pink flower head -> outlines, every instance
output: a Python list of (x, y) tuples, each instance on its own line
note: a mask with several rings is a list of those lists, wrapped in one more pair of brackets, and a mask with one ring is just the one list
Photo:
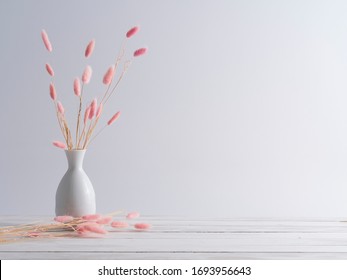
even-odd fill
[(100, 218), (96, 221), (97, 224), (101, 224), (105, 225), (106, 224), (110, 224), (112, 220), (112, 217), (110, 216), (104, 216)]
[(57, 103), (57, 108), (59, 113), (63, 115), (64, 115), (65, 110), (61, 102), (59, 100)]
[(49, 75), (53, 77), (54, 76), (54, 72), (52, 67), (47, 63), (45, 66), (47, 71)]
[(75, 95), (78, 96), (80, 96), (81, 92), (81, 87), (79, 78), (75, 78), (74, 81), (73, 87)]
[(66, 144), (65, 144), (62, 142), (58, 141), (54, 141), (53, 144), (55, 146), (62, 149), (66, 149)]
[(119, 118), (120, 114), (120, 112), (117, 112), (117, 113), (113, 115), (111, 119), (107, 122), (107, 125), (110, 125)]
[(88, 65), (85, 69), (82, 75), (82, 82), (86, 84), (88, 84), (90, 81), (92, 73), (92, 69), (91, 66)]
[(119, 221), (115, 221), (111, 223), (111, 226), (115, 228), (126, 228), (130, 225), (128, 223)]
[(93, 233), (102, 234), (106, 234), (107, 232), (107, 230), (106, 230), (101, 226), (97, 224), (93, 225), (95, 224), (88, 224), (90, 225), (85, 225), (84, 228), (85, 230)]
[(55, 87), (53, 83), (50, 83), (49, 89), (50, 93), (50, 95), (51, 99), (55, 101), (57, 96), (56, 93)]
[(77, 232), (80, 234), (84, 234), (89, 232), (93, 233), (104, 234), (108, 232), (100, 225), (95, 222), (85, 222), (80, 224), (77, 227)]
[(134, 55), (133, 53), (134, 57), (136, 57), (146, 54), (148, 50), (147, 48), (139, 48), (141, 49), (137, 49), (134, 53)]
[(114, 65), (110, 67), (105, 74), (103, 78), (103, 82), (105, 85), (109, 85), (111, 82), (113, 78), (115, 68)]
[(126, 37), (129, 38), (136, 34), (139, 30), (139, 28), (140, 27), (136, 26), (132, 28), (126, 33)]
[(90, 215), (86, 215), (82, 216), (82, 218), (83, 220), (92, 221), (98, 220), (101, 216), (98, 214), (88, 214)]
[(71, 216), (58, 216), (54, 218), (54, 221), (62, 223), (66, 223), (72, 221), (74, 218)]
[(100, 104), (96, 112), (96, 118), (99, 118), (102, 112), (103, 108), (103, 103), (100, 103)]
[(85, 57), (88, 58), (93, 52), (95, 45), (95, 41), (94, 39), (90, 41), (87, 46), (85, 52)]
[(45, 30), (43, 29), (41, 32), (41, 36), (44, 44), (46, 48), (49, 52), (52, 52), (52, 46), (49, 39), (47, 34)]
[(84, 124), (86, 124), (87, 120), (88, 120), (91, 108), (92, 107), (88, 106), (85, 111), (84, 118)]
[(126, 218), (129, 219), (134, 219), (139, 217), (140, 216), (139, 212), (131, 212), (127, 214)]
[(133, 226), (137, 229), (140, 230), (146, 230), (150, 228), (151, 227), (150, 224), (144, 223), (137, 223)]
[(95, 97), (90, 106), (89, 119), (91, 119), (95, 116), (97, 107), (97, 100)]

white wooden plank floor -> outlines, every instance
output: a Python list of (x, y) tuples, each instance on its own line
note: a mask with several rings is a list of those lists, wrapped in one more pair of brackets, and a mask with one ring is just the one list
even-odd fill
[[(23, 242), (8, 244), (0, 244), (0, 259), (154, 259), (347, 259), (347, 223), (341, 221), (347, 219), (260, 219), (202, 220), (172, 217), (142, 217), (141, 221), (152, 223), (152, 227), (149, 231), (141, 232), (129, 229), (112, 231), (103, 238), (75, 238), (33, 239)], [(36, 221), (49, 221), (49, 218), (41, 217), (0, 217), (0, 226), (24, 224)]]

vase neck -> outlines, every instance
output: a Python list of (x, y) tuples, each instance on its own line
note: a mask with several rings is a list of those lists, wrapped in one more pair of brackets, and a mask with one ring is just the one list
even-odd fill
[(77, 168), (78, 169), (82, 169), (83, 167), (83, 161), (85, 153), (85, 150), (67, 150), (65, 151), (68, 162), (68, 167), (69, 169), (73, 169)]

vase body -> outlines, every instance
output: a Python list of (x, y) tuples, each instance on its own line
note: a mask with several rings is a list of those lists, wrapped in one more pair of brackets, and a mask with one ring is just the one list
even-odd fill
[(57, 216), (67, 215), (75, 217), (78, 217), (89, 214), (95, 214), (96, 211), (95, 194), (91, 181), (83, 169), (83, 163), (85, 152), (85, 150), (65, 150), (66, 155), (68, 162), (68, 169), (67, 171), (61, 180), (56, 193), (56, 206), (55, 211)]

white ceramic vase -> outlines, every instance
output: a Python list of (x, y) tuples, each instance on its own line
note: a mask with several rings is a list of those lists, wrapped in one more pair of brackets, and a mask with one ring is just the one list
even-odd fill
[(95, 194), (91, 181), (83, 169), (83, 161), (86, 150), (65, 150), (68, 162), (68, 169), (67, 171), (61, 180), (56, 193), (56, 207), (55, 211), (57, 216), (67, 215), (75, 217), (78, 217), (89, 214), (95, 214), (96, 211)]

